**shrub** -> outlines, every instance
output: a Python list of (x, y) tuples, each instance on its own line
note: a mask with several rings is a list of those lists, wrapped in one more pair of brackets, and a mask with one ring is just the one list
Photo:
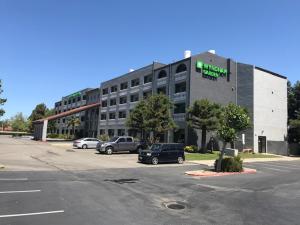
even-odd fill
[[(221, 167), (221, 171), (224, 172), (242, 172), (243, 170), (243, 162), (240, 157), (239, 155), (235, 157), (227, 157), (222, 160)], [(215, 170), (217, 169), (217, 165), (219, 160), (218, 158), (215, 162)]]
[(194, 145), (189, 145), (191, 146), (185, 146), (184, 150), (185, 152), (194, 153), (198, 152), (198, 147)]
[(109, 141), (109, 136), (107, 134), (103, 134), (101, 135), (97, 138), (101, 141), (106, 142), (104, 141)]
[(58, 138), (59, 136), (59, 134), (53, 133), (49, 134), (46, 136), (49, 138)]

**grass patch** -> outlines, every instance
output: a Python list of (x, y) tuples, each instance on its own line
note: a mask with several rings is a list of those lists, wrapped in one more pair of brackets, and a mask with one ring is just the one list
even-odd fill
[[(188, 153), (185, 154), (186, 160), (215, 160), (218, 158), (219, 154), (219, 152), (217, 151), (212, 152), (214, 153), (204, 153), (206, 154), (198, 153), (192, 153), (188, 154)], [(276, 158), (280, 156), (270, 155), (263, 154), (257, 153), (254, 154), (250, 153), (239, 153), (239, 154), (242, 159), (253, 158)]]

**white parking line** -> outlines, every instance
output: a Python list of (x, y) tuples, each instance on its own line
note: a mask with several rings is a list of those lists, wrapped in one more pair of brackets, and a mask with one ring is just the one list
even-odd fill
[[(264, 166), (263, 169), (265, 169), (277, 171), (286, 172), (291, 172), (288, 170), (275, 168), (269, 167)], [(247, 168), (252, 168), (253, 169), (260, 170), (260, 169), (252, 165), (253, 166), (248, 166), (247, 164)]]
[(29, 179), (27, 178), (0, 178), (0, 181), (26, 181)]
[(17, 214), (1, 215), (0, 214), (0, 218), (16, 217), (27, 216), (41, 215), (46, 214), (51, 214), (62, 213), (65, 211), (63, 210), (59, 210), (57, 211), (53, 211), (39, 212), (33, 213)]
[[(286, 167), (291, 167), (295, 168), (300, 169), (300, 163), (299, 165), (291, 164), (285, 164)], [(276, 165), (281, 166), (283, 165), (278, 163), (280, 162), (273, 162), (269, 164), (272, 165)]]
[(20, 193), (30, 193), (35, 192), (39, 192), (42, 190), (25, 190), (23, 191), (1, 191), (0, 194), (5, 194)]
[[(295, 170), (296, 168), (291, 167), (287, 166), (289, 165), (285, 166), (272, 163), (267, 162), (269, 163), (265, 164), (260, 164), (260, 165), (273, 167), (282, 168), (290, 170)], [(300, 169), (299, 167), (298, 169)]]

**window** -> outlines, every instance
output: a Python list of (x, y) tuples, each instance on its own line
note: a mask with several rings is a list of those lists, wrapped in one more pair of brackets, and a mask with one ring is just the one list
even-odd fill
[(131, 87), (133, 87), (138, 86), (140, 82), (138, 77), (137, 79), (131, 80)]
[(123, 82), (125, 83), (121, 83), (120, 86), (120, 90), (123, 90), (128, 88), (128, 82)]
[(139, 95), (138, 94), (134, 94), (130, 96), (130, 101), (133, 102), (139, 101)]
[(116, 105), (116, 98), (112, 98), (114, 99), (110, 99), (110, 106), (112, 106)]
[(62, 122), (65, 123), (65, 119), (63, 119)]
[[(123, 142), (123, 143), (127, 141), (126, 140), (125, 138), (119, 138), (118, 141), (118, 143)], [(122, 131), (124, 129), (118, 129), (118, 136), (123, 136)], [(124, 133), (125, 133), (125, 132), (124, 131)]]
[(165, 70), (161, 70), (158, 75), (158, 79), (164, 78), (167, 77), (167, 74)]
[(113, 113), (109, 113), (109, 119), (115, 119), (116, 115), (115, 112), (111, 112)]
[(84, 122), (85, 118), (84, 116), (81, 116), (81, 122)]
[(104, 88), (102, 91), (103, 96), (104, 95), (108, 94), (108, 88)]
[(127, 138), (127, 142), (133, 142), (132, 138)]
[(165, 94), (166, 95), (167, 94), (167, 90), (166, 87), (160, 87), (158, 88), (157, 89), (157, 93), (160, 94)]
[(144, 77), (144, 84), (152, 82), (152, 74), (149, 75), (145, 76)]
[(174, 109), (174, 114), (185, 113), (185, 109), (186, 111), (185, 107), (185, 103), (180, 103), (173, 105), (175, 106)]
[(143, 98), (146, 99), (152, 95), (152, 91), (147, 91), (143, 93)]
[(71, 104), (71, 99), (69, 99), (68, 102), (68, 104)]
[(185, 92), (186, 90), (186, 82), (183, 82), (175, 84), (175, 93)]
[(114, 136), (114, 129), (108, 129), (108, 134), (110, 137)]
[(187, 69), (186, 65), (184, 64), (180, 64), (176, 69), (176, 73), (180, 73), (186, 71)]
[(115, 85), (111, 87), (111, 93), (116, 92), (117, 92), (117, 88), (118, 90), (117, 85)]
[(64, 105), (67, 105), (67, 101), (64, 101)]
[(79, 95), (77, 98), (77, 101), (80, 101), (81, 99), (81, 97)]
[(104, 135), (105, 133), (105, 129), (100, 129), (100, 135)]
[(124, 104), (127, 103), (127, 96), (123, 96), (122, 98), (121, 96), (119, 100), (120, 104)]
[(126, 118), (126, 111), (119, 111), (119, 118), (122, 118), (120, 119), (125, 118)]
[[(124, 136), (125, 134), (125, 129), (118, 129), (118, 136)], [(120, 139), (123, 139), (122, 142), (126, 142), (126, 139), (124, 138), (120, 138), (119, 141), (120, 143)]]
[(86, 95), (83, 95), (82, 99), (85, 100), (86, 100)]
[(101, 104), (103, 108), (104, 107), (107, 107), (107, 100), (103, 100)]
[(106, 113), (102, 113), (101, 116), (101, 120), (106, 120)]

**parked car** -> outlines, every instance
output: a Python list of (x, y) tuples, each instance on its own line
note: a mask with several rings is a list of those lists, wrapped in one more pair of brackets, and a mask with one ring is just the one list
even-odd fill
[(181, 164), (185, 161), (184, 146), (183, 144), (175, 143), (162, 143), (158, 144), (153, 144), (150, 149), (151, 150), (142, 150), (139, 154), (138, 159), (140, 162), (151, 163), (155, 165), (162, 162), (176, 162), (180, 164)]
[(73, 147), (85, 149), (92, 148), (96, 148), (98, 143), (101, 143), (101, 141), (95, 138), (83, 138), (81, 139), (75, 140), (73, 143)]
[(126, 151), (133, 152), (138, 152), (142, 150), (143, 148), (143, 143), (134, 141), (133, 137), (127, 136), (116, 136), (118, 137), (114, 137), (110, 140), (109, 141), (102, 144), (98, 144), (97, 149), (100, 153), (105, 153), (109, 155), (113, 153), (114, 152), (122, 152)]

